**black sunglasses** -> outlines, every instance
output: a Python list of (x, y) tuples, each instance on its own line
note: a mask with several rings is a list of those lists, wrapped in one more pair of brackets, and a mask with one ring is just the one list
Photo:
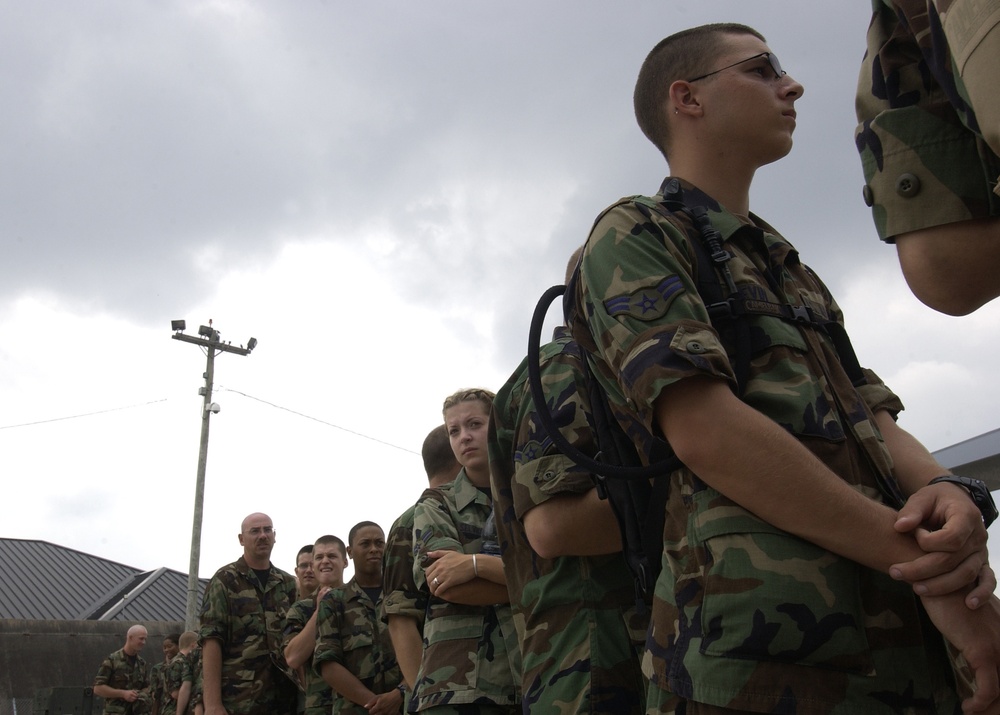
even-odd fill
[(787, 73), (782, 68), (778, 58), (772, 53), (768, 52), (764, 52), (755, 55), (722, 68), (685, 81), (692, 82), (700, 80), (716, 74), (736, 66), (762, 57), (766, 58), (772, 70), (775, 74), (775, 78), (779, 79)]

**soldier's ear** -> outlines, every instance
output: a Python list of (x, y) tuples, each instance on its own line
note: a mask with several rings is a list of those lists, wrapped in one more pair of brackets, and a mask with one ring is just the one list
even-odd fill
[(668, 111), (672, 114), (684, 114), (693, 116), (700, 115), (702, 111), (701, 103), (693, 85), (685, 80), (678, 80), (672, 83), (668, 91), (668, 95), (669, 99), (667, 105)]

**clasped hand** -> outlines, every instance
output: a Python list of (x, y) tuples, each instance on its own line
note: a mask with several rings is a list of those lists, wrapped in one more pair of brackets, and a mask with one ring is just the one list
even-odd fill
[(941, 596), (968, 588), (965, 600), (967, 606), (974, 609), (982, 605), (992, 594), (998, 582), (988, 560), (987, 534), (980, 512), (962, 487), (948, 483), (939, 483), (921, 489), (911, 496), (898, 514), (895, 526), (897, 532), (911, 534), (925, 554), (909, 562), (892, 565), (890, 575), (894, 578), (911, 584), (916, 594), (922, 596)]

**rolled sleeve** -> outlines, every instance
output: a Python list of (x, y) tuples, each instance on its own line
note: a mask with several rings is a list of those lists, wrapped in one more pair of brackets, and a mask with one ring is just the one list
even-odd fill
[(514, 477), (515, 487), (513, 491), (515, 515), (521, 520), (526, 512), (554, 497), (567, 494), (583, 494), (594, 487), (593, 479), (590, 474), (582, 470), (569, 458), (560, 454), (553, 454), (536, 459), (517, 468)]
[[(654, 404), (664, 388), (680, 380), (702, 374), (736, 383), (733, 370), (691, 276), (694, 272), (688, 238), (682, 230), (664, 218), (646, 216), (633, 204), (622, 204), (607, 212), (594, 228), (582, 261), (580, 289), (587, 316), (590, 343), (615, 377), (621, 397), (648, 431), (654, 432)], [(574, 326), (574, 336), (582, 343)]]
[(93, 686), (103, 685), (107, 685), (111, 677), (113, 670), (113, 665), (110, 658), (106, 658), (102, 663), (94, 680)]
[(391, 528), (385, 548), (383, 579), (383, 597), (381, 603), (381, 612), (384, 619), (391, 615), (404, 616), (422, 621), (426, 603), (426, 596), (422, 594), (414, 582), (413, 573), (413, 510), (409, 509)]
[(341, 622), (343, 593), (339, 588), (329, 592), (322, 598), (318, 607), (316, 644), (313, 659), (313, 667), (318, 675), (322, 675), (322, 664), (326, 662), (335, 662), (343, 664), (343, 650), (340, 631)]
[(228, 593), (220, 579), (216, 576), (210, 582), (206, 590), (203, 600), (203, 605), (200, 617), (199, 644), (203, 646), (206, 640), (214, 638), (225, 643), (229, 641), (229, 616)]
[(415, 506), (413, 531), (414, 549), (413, 578), (418, 590), (428, 590), (423, 564), (429, 551), (446, 550), (463, 552), (463, 546), (454, 521), (444, 502), (439, 496), (429, 494), (439, 490), (428, 490)]
[(287, 648), (296, 636), (301, 633), (312, 614), (312, 610), (314, 606), (313, 601), (311, 599), (298, 601), (291, 606), (286, 614), (282, 640), (282, 649)]
[(873, 414), (881, 410), (885, 410), (891, 413), (894, 417), (900, 412), (904, 410), (904, 406), (900, 398), (870, 369), (863, 368), (862, 371), (866, 379), (866, 384), (859, 386), (858, 391), (864, 401)]
[(956, 75), (950, 52), (936, 43), (926, 2), (894, 2), (875, 0), (856, 95), (857, 126), (855, 140), (864, 173), (864, 201), (871, 209), (880, 239), (890, 242), (898, 235), (949, 223), (998, 215), (1000, 200), (996, 193), (1000, 161), (983, 139), (970, 104), (960, 97), (960, 78)]

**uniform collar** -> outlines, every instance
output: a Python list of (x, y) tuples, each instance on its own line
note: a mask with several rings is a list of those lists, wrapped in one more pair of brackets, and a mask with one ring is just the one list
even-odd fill
[(490, 499), (474, 484), (469, 479), (463, 466), (453, 483), (453, 490), (456, 506), (459, 511), (463, 510), (472, 503), (480, 503), (488, 507), (490, 506)]

